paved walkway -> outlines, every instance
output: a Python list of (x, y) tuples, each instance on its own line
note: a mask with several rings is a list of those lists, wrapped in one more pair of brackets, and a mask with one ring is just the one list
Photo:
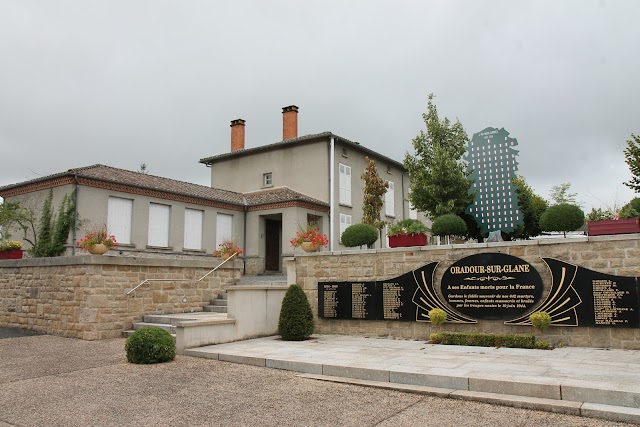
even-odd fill
[(296, 342), (284, 342), (276, 336), (186, 350), (186, 355), (288, 370), (304, 373), (307, 378), (346, 382), (463, 399), (477, 400), (507, 405), (609, 419), (640, 424), (640, 351), (581, 348), (560, 348), (549, 351), (539, 350), (432, 345), (417, 341), (397, 340), (331, 335), (319, 335), (308, 341)]

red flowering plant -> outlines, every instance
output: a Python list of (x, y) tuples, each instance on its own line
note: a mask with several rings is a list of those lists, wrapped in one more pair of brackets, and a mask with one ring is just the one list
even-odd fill
[(99, 244), (103, 244), (110, 249), (119, 246), (114, 235), (110, 235), (108, 234), (106, 226), (100, 225), (88, 229), (85, 235), (82, 239), (77, 242), (77, 246), (81, 247), (82, 249), (86, 250), (90, 247)]
[(311, 242), (315, 246), (327, 246), (329, 242), (327, 235), (319, 232), (319, 228), (314, 224), (307, 224), (306, 229), (299, 224), (295, 237), (290, 240), (290, 244), (294, 247), (298, 247), (304, 242)]
[(215, 256), (222, 258), (226, 260), (236, 253), (240, 256), (244, 251), (231, 240), (228, 240), (218, 245), (218, 249), (214, 252)]

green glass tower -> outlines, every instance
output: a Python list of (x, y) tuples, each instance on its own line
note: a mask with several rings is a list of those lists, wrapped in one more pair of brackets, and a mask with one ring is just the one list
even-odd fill
[(489, 232), (500, 230), (507, 233), (513, 232), (519, 225), (523, 224), (522, 215), (519, 210), (517, 194), (511, 180), (515, 177), (518, 163), (516, 159), (519, 151), (513, 148), (518, 145), (517, 139), (509, 137), (509, 133), (503, 128), (495, 128), (489, 127), (473, 135), (464, 158), (468, 165), (468, 169), (471, 173), (469, 177), (475, 181), (470, 189), (470, 193), (477, 192), (474, 201), (465, 211), (475, 218), (484, 236)]

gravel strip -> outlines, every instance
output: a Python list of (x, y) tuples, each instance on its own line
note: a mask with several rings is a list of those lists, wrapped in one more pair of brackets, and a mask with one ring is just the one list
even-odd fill
[(273, 426), (382, 426), (395, 427), (434, 424), (441, 426), (507, 425), (511, 427), (541, 424), (559, 426), (621, 426), (626, 424), (449, 399), (443, 399), (344, 384), (329, 383), (296, 377), (292, 372), (229, 363), (212, 360), (178, 356), (174, 362), (156, 365), (133, 365), (125, 362), (123, 339), (89, 342), (50, 336), (35, 336), (0, 340), (0, 426), (203, 426), (207, 425), (246, 426), (266, 425)]

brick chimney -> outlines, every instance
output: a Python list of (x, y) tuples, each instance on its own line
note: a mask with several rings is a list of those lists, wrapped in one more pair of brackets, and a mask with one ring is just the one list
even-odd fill
[(298, 137), (298, 107), (294, 105), (283, 107), (283, 140), (293, 139)]
[(231, 120), (231, 152), (243, 150), (245, 146), (245, 120), (241, 119)]

